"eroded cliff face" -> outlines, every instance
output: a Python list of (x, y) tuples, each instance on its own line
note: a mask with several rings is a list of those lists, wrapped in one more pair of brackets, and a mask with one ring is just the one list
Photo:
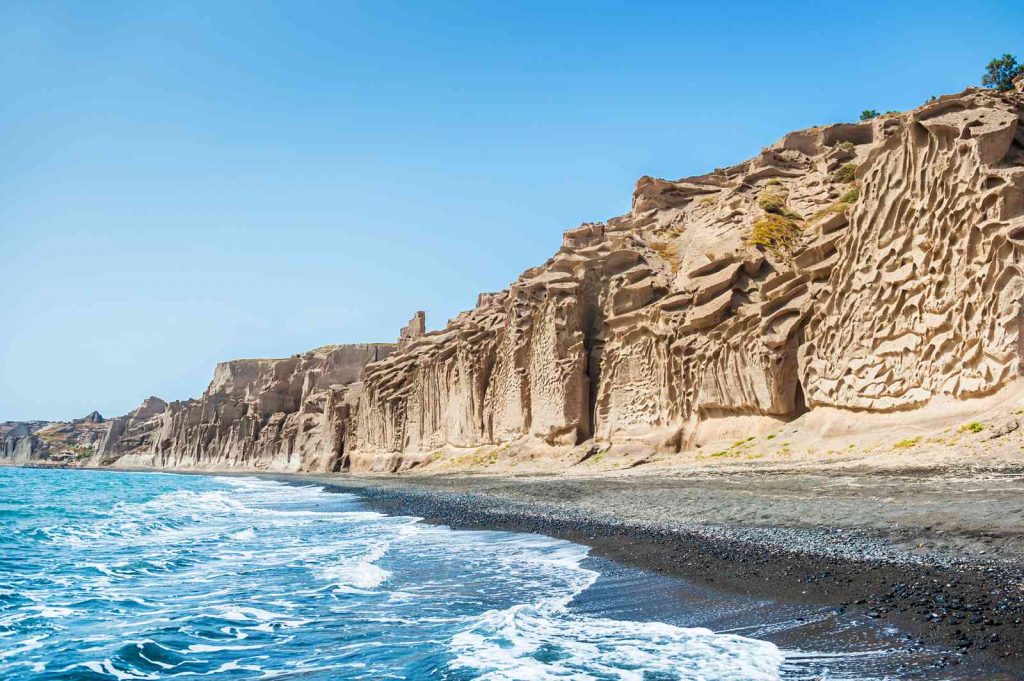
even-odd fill
[(351, 405), (350, 393), (368, 362), (384, 359), (395, 347), (389, 344), (332, 345), (283, 359), (246, 359), (221, 363), (216, 368), (213, 379), (202, 398), (168, 403), (152, 396), (129, 415), (113, 419), (91, 464), (209, 470), (335, 471), (343, 467), (345, 427)]
[(17, 465), (35, 464), (61, 466), (82, 465), (93, 456), (107, 429), (107, 423), (99, 413), (95, 411), (84, 417), (67, 422), (34, 421), (20, 422), (7, 421), (0, 424), (0, 464)]
[(355, 469), (392, 470), (426, 463), (445, 449), (514, 443), (525, 448), (568, 447), (590, 440), (617, 448), (635, 446), (674, 451), (691, 446), (726, 423), (741, 429), (767, 420), (789, 420), (818, 407), (877, 412), (915, 409), (938, 397), (961, 400), (991, 394), (1021, 373), (1024, 217), (1024, 95), (969, 89), (910, 111), (852, 125), (834, 125), (792, 133), (747, 162), (702, 176), (675, 181), (641, 178), (628, 215), (566, 232), (562, 248), (548, 262), (523, 274), (507, 291), (482, 295), (475, 308), (458, 316), (442, 331), (425, 334), (416, 319), (404, 332), (400, 350), (366, 367), (347, 446)]
[(225, 361), (201, 399), (167, 403), (151, 397), (130, 414), (107, 422), (0, 424), (0, 461), (177, 468), (297, 471), (394, 471), (446, 461), (452, 469), (487, 467), (498, 457), (552, 454), (587, 457), (608, 450), (631, 454), (685, 450), (718, 439), (767, 430), (806, 414), (888, 413), (918, 409), (943, 400), (960, 402), (993, 394), (1021, 375), (1024, 221), (1024, 94), (971, 90), (934, 101), (907, 113), (793, 132), (745, 163), (681, 181), (640, 178), (628, 215), (570, 230), (552, 259), (525, 272), (506, 291), (481, 295), (475, 308), (459, 315), (440, 331), (428, 332), (421, 312), (402, 331), (397, 345), (329, 346), (284, 359)]

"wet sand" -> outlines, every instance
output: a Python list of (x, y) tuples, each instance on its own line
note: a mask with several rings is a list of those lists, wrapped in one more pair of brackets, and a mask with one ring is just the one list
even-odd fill
[[(458, 528), (481, 528), (544, 533), (591, 546), (593, 555), (684, 583), (679, 594), (709, 589), (708, 603), (732, 596), (770, 604), (762, 613), (802, 607), (806, 623), (794, 622), (761, 636), (785, 646), (806, 649), (809, 641), (831, 640), (836, 651), (850, 650), (848, 636), (874, 637), (871, 649), (892, 648), (885, 672), (896, 678), (1024, 679), (1024, 471), (1003, 468), (989, 471), (927, 471), (743, 472), (581, 477), (402, 477), (288, 476), (360, 494), (373, 507), (386, 513), (415, 515)], [(706, 622), (702, 625), (719, 631), (726, 623)]]

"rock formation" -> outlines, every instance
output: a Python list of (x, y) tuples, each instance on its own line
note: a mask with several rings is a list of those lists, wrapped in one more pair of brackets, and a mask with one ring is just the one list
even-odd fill
[(354, 399), (349, 392), (358, 389), (358, 380), (366, 363), (384, 359), (396, 346), (389, 344), (330, 345), (284, 359), (245, 359), (218, 364), (211, 383), (201, 398), (169, 403), (151, 396), (129, 414), (106, 421), (96, 412), (70, 423), (10, 422), (0, 424), (0, 463), (175, 468), (218, 470), (328, 471), (340, 469), (344, 465), (345, 431)]
[(423, 335), (426, 331), (426, 320), (424, 311), (418, 311), (404, 328), (400, 330), (398, 342), (398, 349), (401, 350), (408, 346), (413, 341)]
[(677, 450), (694, 444), (724, 421), (748, 428), (765, 419), (788, 420), (817, 407), (880, 412), (915, 409), (940, 396), (963, 400), (995, 392), (1021, 373), (1024, 217), (1024, 97), (974, 89), (934, 101), (906, 114), (891, 114), (866, 123), (833, 125), (791, 133), (748, 162), (677, 182), (641, 177), (628, 215), (566, 232), (562, 247), (549, 262), (525, 272), (507, 291), (481, 296), (476, 308), (456, 317), (443, 331), (404, 336), (400, 351), (366, 367), (350, 451), (356, 468), (393, 470), (422, 463), (438, 450), (514, 442), (526, 448), (572, 446), (591, 439), (611, 445)]
[[(561, 249), (544, 264), (526, 271), (505, 291), (486, 294), (440, 331), (428, 332), (422, 311), (401, 331), (398, 345), (331, 346), (281, 360), (240, 360), (221, 364), (201, 399), (167, 403), (152, 397), (129, 415), (77, 430), (105, 432), (90, 465), (299, 470), (397, 470), (426, 464), (452, 450), (490, 447), (492, 453), (564, 452), (577, 446), (625, 451), (679, 451), (724, 435), (772, 427), (819, 408), (846, 413), (912, 411), (939, 399), (961, 401), (992, 394), (1021, 376), (1024, 349), (1022, 251), (1024, 239), (1024, 80), (1013, 93), (973, 89), (940, 98), (910, 112), (793, 132), (744, 163), (680, 181), (640, 178), (629, 214), (566, 232)], [(52, 451), (39, 445), (46, 424), (3, 424), (0, 431), (7, 460)]]
[(85, 417), (66, 422), (31, 421), (27, 422), (0, 422), (0, 464), (12, 464), (81, 465), (88, 461), (94, 454), (106, 431), (107, 425), (99, 413), (94, 411)]
[(212, 381), (201, 399), (167, 403), (152, 396), (130, 414), (113, 420), (93, 462), (98, 465), (149, 466), (162, 468), (241, 469), (288, 471), (329, 471), (341, 468), (350, 403), (347, 395), (368, 362), (382, 360), (395, 348), (391, 344), (330, 345), (284, 359), (248, 359), (223, 362), (216, 367)]

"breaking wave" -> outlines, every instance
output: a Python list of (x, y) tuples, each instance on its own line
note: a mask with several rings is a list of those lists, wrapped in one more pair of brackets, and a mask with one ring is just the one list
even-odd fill
[(538, 535), (458, 531), (367, 511), (353, 495), (325, 492), (321, 487), (289, 485), (265, 479), (6, 469), (0, 477), (0, 679), (159, 679), (179, 677), (349, 679), (367, 678), (532, 679), (775, 679), (784, 667), (785, 655), (766, 641), (655, 622), (622, 621), (573, 613), (569, 605), (600, 576), (582, 565), (588, 551), (582, 546)]

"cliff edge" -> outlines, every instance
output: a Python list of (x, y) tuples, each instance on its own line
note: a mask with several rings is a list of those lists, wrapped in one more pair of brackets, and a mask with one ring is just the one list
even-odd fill
[(482, 295), (476, 308), (458, 316), (444, 330), (405, 338), (398, 352), (366, 366), (351, 451), (354, 469), (393, 470), (430, 464), (457, 449), (489, 446), (483, 457), (503, 457), (501, 446), (527, 453), (591, 443), (599, 449), (680, 451), (729, 434), (757, 433), (820, 408), (874, 414), (918, 409), (939, 398), (965, 400), (994, 394), (1021, 373), (1021, 251), (1024, 235), (1024, 95), (970, 89), (904, 113), (793, 132), (751, 160), (704, 175), (672, 181), (644, 177), (637, 183), (630, 214), (566, 232), (562, 247), (549, 261), (524, 273), (506, 292)]
[[(568, 231), (553, 258), (525, 272), (505, 291), (480, 295), (478, 303), (439, 331), (428, 331), (421, 312), (402, 330), (397, 344), (330, 346), (284, 359), (223, 362), (201, 399), (167, 403), (151, 397), (132, 413), (96, 427), (69, 426), (76, 449), (63, 449), (59, 463), (175, 468), (340, 471), (461, 470), (551, 456), (568, 466), (608, 452), (637, 457), (694, 450), (719, 440), (763, 433), (798, 420), (811, 424), (985, 401), (1019, 380), (1024, 342), (1021, 317), (1024, 294), (1024, 80), (1013, 93), (974, 89), (861, 123), (831, 125), (793, 132), (744, 163), (683, 180), (639, 179), (629, 214)], [(41, 423), (0, 425), (2, 460), (52, 460), (57, 449), (42, 437), (67, 425)]]
[(212, 470), (313, 471), (336, 471), (346, 466), (345, 453), (346, 426), (353, 399), (351, 395), (366, 363), (382, 360), (396, 347), (390, 344), (329, 345), (283, 359), (241, 359), (218, 364), (209, 387), (199, 399), (169, 402), (151, 396), (129, 414), (94, 424), (82, 419), (68, 423), (0, 423), (0, 463), (108, 467), (129, 467)]

